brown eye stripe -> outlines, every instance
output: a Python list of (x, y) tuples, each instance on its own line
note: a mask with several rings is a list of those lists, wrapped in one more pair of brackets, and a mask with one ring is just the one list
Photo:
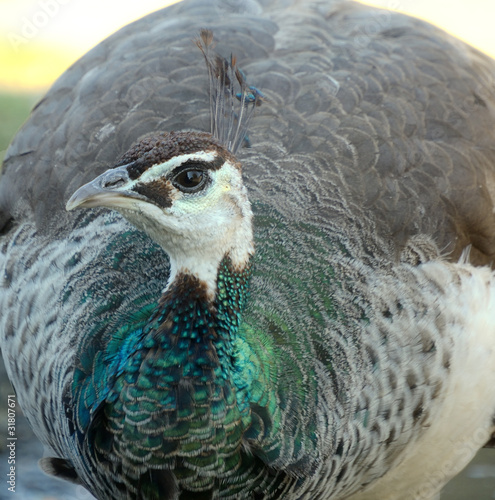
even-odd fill
[(172, 196), (173, 188), (171, 182), (168, 180), (159, 178), (146, 183), (138, 184), (133, 187), (134, 191), (146, 197), (150, 201), (154, 202), (158, 207), (167, 208), (172, 206), (173, 201)]
[(225, 162), (225, 158), (219, 155), (212, 161), (206, 161), (203, 159), (189, 159), (185, 161), (175, 168), (168, 176), (169, 178), (173, 178), (181, 172), (188, 169), (195, 170), (217, 170), (222, 167)]
[(211, 170), (217, 170), (221, 168), (225, 162), (226, 160), (220, 153), (213, 161), (209, 162), (202, 162), (203, 165), (206, 169)]

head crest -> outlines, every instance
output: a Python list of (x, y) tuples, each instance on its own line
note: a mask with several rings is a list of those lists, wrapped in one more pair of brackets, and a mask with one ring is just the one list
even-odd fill
[(246, 137), (247, 129), (255, 108), (260, 105), (264, 98), (263, 94), (256, 88), (247, 84), (243, 72), (237, 67), (235, 55), (231, 55), (230, 61), (212, 52), (215, 45), (213, 41), (213, 34), (211, 30), (202, 29), (196, 43), (204, 56), (208, 70), (210, 91), (211, 134), (223, 144), (231, 152), (235, 154)]

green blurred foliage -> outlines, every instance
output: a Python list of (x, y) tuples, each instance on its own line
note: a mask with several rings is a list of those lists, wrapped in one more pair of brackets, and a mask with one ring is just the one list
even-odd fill
[(40, 97), (40, 94), (20, 94), (0, 92), (0, 163), (2, 162), (7, 148), (12, 139), (21, 126), (26, 120), (29, 115), (31, 110)]

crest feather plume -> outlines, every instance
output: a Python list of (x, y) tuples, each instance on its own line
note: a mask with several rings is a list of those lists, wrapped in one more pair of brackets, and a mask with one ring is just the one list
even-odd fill
[(204, 56), (209, 76), (209, 86), (211, 125), (211, 134), (216, 138), (231, 152), (235, 154), (243, 142), (247, 140), (246, 133), (255, 108), (260, 105), (264, 98), (263, 94), (256, 88), (247, 84), (244, 74), (237, 66), (237, 58), (232, 54), (229, 61), (213, 52), (215, 45), (212, 31), (207, 29), (201, 29), (199, 38), (195, 41)]

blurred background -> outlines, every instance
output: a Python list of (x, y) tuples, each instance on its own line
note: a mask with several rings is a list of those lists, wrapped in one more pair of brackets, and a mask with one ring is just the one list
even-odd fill
[[(65, 69), (100, 41), (130, 22), (176, 1), (162, 0), (140, 0), (136, 2), (124, 2), (120, 0), (0, 0), (0, 163), (13, 136), (25, 120), (34, 104)], [(429, 21), (495, 58), (495, 0), (370, 0), (363, 3), (400, 11)], [(17, 434), (17, 498), (29, 500), (88, 500), (92, 498), (85, 490), (47, 477), (38, 470), (37, 461), (43, 452), (18, 409)], [(482, 450), (464, 473), (449, 484), (443, 493), (442, 500), (495, 500), (495, 450)], [(0, 479), (0, 500), (13, 497), (6, 484), (7, 463), (5, 443), (7, 419), (6, 414), (7, 394), (13, 394), (0, 360)]]

